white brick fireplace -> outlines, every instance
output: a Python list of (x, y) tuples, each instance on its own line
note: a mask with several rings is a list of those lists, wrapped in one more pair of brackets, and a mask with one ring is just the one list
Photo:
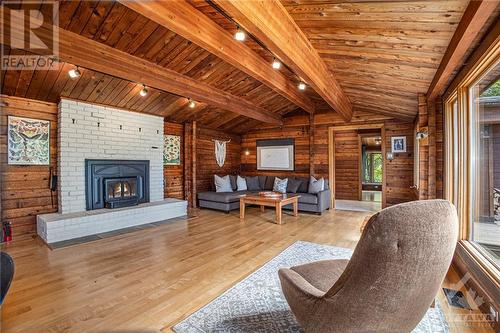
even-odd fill
[[(48, 243), (119, 229), (121, 225), (115, 221), (123, 220), (123, 227), (127, 227), (162, 220), (162, 216), (169, 218), (186, 215), (186, 203), (182, 201), (164, 200), (163, 177), (163, 117), (154, 116), (126, 111), (114, 108), (70, 100), (62, 99), (59, 105), (58, 122), (58, 167), (59, 213), (38, 216), (37, 223), (38, 234)], [(149, 203), (129, 208), (129, 215), (126, 207), (115, 210), (105, 209), (86, 211), (86, 192), (85, 163), (86, 159), (111, 160), (149, 160)], [(146, 216), (149, 208), (154, 216)], [(65, 226), (65, 216), (69, 222)], [(172, 215), (172, 207), (176, 211)], [(120, 216), (118, 220), (113, 215)], [(145, 216), (141, 221), (140, 215)], [(126, 221), (128, 216), (131, 221)], [(138, 208), (141, 214), (137, 214)]]

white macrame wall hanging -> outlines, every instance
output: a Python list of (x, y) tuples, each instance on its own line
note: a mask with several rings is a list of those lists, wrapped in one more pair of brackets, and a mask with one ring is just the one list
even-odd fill
[(229, 140), (230, 141), (213, 140), (215, 144), (215, 156), (217, 164), (221, 167), (224, 165), (226, 156), (226, 144), (231, 141)]

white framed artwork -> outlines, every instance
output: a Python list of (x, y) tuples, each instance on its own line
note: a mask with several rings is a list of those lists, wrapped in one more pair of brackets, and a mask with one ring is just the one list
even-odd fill
[(399, 136), (397, 137), (391, 137), (391, 149), (392, 153), (405, 153), (407, 150), (406, 136)]
[(294, 145), (293, 140), (288, 139), (286, 140), (262, 140), (261, 142), (257, 142), (257, 170), (269, 170), (292, 171), (294, 170)]

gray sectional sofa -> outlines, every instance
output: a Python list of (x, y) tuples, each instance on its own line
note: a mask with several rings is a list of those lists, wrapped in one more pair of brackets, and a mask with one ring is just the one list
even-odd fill
[[(241, 195), (251, 193), (257, 193), (261, 191), (272, 191), (275, 176), (259, 176), (259, 184), (260, 190), (246, 191), (237, 191), (236, 176), (230, 176), (231, 180), (231, 186), (234, 192), (220, 192), (210, 191), (197, 193), (199, 207), (213, 209), (228, 212), (232, 210), (239, 209), (239, 199)], [(325, 180), (325, 190), (315, 194), (308, 193), (309, 179), (301, 177), (278, 177), (282, 179), (287, 178), (302, 181), (296, 193), (289, 192), (289, 187), (287, 187), (287, 194), (291, 196), (296, 195), (300, 195), (298, 208), (301, 211), (311, 212), (320, 214), (324, 211), (330, 208), (330, 199), (331, 193), (327, 180)], [(286, 209), (292, 209), (291, 205), (283, 207)]]

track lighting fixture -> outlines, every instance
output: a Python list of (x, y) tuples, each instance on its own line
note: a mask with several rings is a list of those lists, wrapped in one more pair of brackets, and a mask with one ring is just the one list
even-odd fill
[(238, 41), (244, 41), (246, 37), (246, 35), (244, 31), (238, 26), (237, 29), (236, 33), (234, 34), (234, 38)]
[(140, 91), (140, 93), (139, 91), (140, 96), (144, 97), (148, 94), (148, 90), (147, 90), (145, 85), (143, 85), (143, 87)]
[(76, 67), (68, 71), (68, 74), (72, 79), (77, 78), (81, 76), (81, 72), (80, 72), (78, 67)]
[(189, 99), (189, 103), (188, 104), (189, 108), (195, 108), (196, 104), (192, 99)]
[(281, 67), (281, 63), (278, 59), (274, 58), (272, 64), (272, 68), (277, 69), (279, 69)]
[(306, 89), (306, 85), (305, 83), (301, 81), (298, 85), (298, 89), (300, 90), (304, 90)]

